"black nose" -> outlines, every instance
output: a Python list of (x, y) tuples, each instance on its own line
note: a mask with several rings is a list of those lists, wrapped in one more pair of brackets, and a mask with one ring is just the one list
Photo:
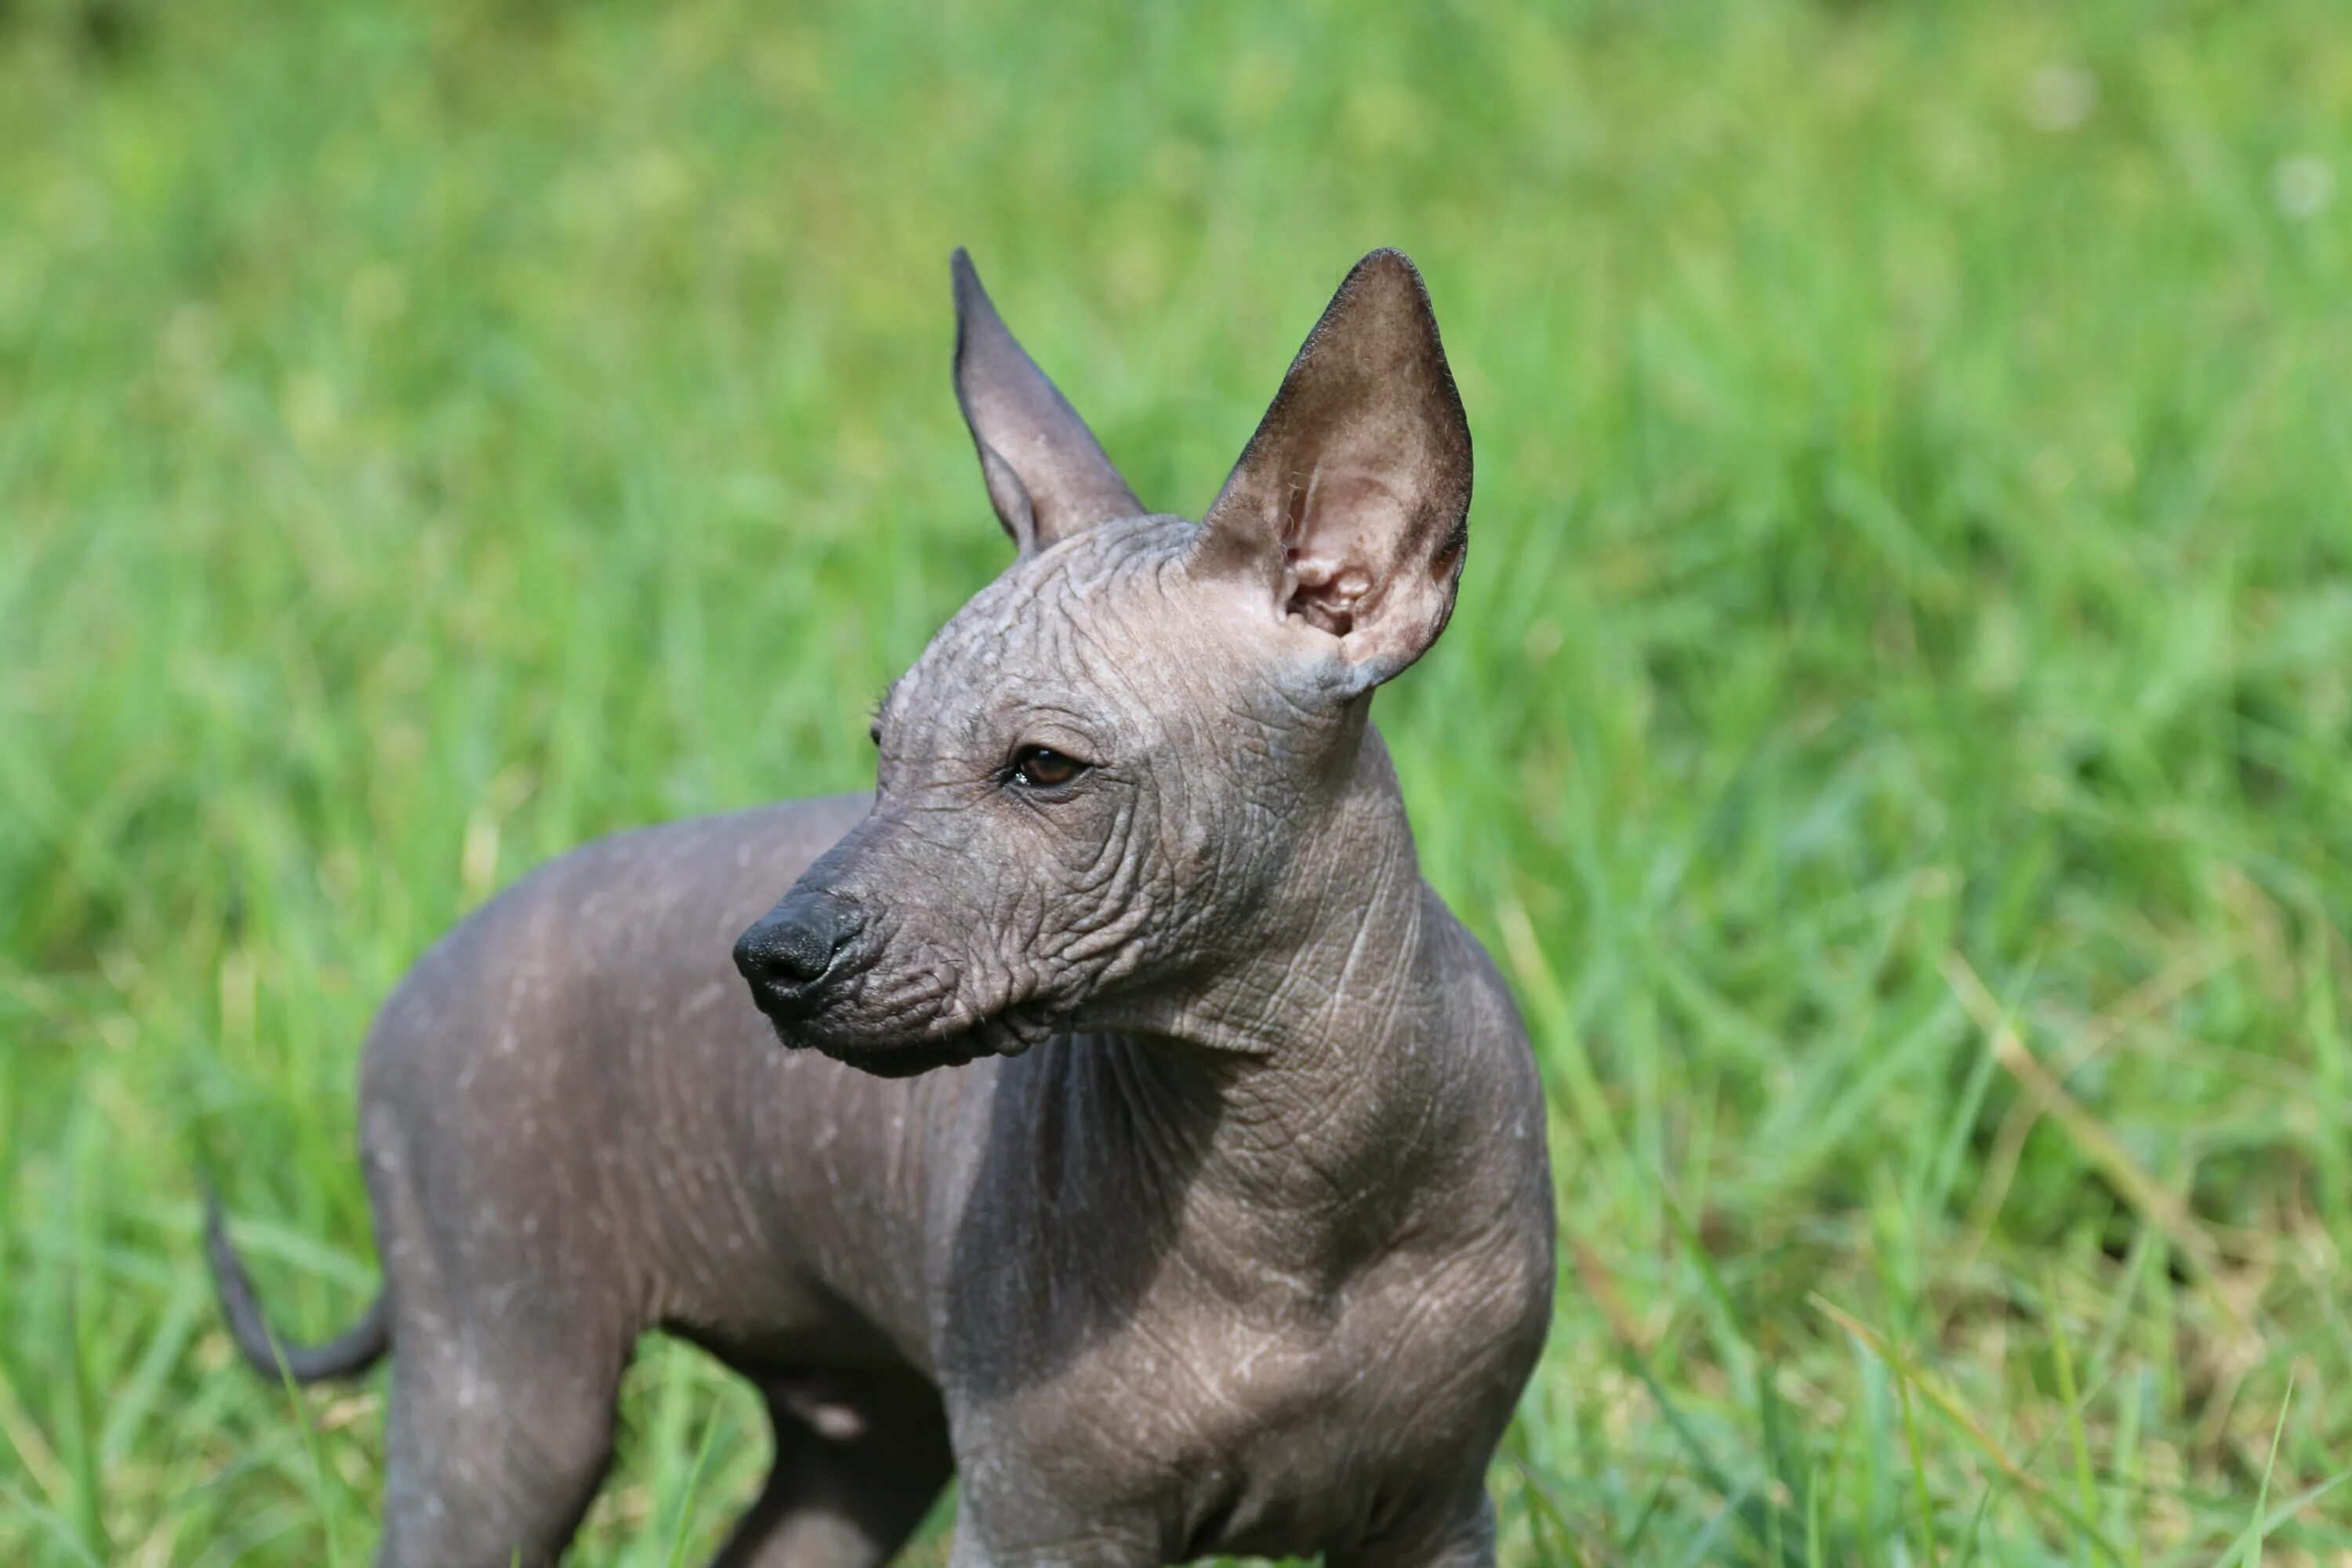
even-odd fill
[(800, 999), (803, 990), (824, 976), (849, 932), (842, 904), (824, 893), (793, 893), (742, 933), (734, 949), (733, 959), (764, 1008), (788, 1007)]

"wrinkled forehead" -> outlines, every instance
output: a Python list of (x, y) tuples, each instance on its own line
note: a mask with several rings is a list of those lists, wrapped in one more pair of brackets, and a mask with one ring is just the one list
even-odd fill
[(1098, 526), (1035, 555), (1018, 560), (953, 617), (891, 689), (887, 712), (893, 721), (909, 722), (982, 712), (993, 706), (1024, 700), (1065, 701), (1082, 696), (1123, 709), (1142, 705), (1154, 680), (1163, 680), (1186, 643), (1183, 563), (1195, 530), (1180, 518), (1145, 517)]

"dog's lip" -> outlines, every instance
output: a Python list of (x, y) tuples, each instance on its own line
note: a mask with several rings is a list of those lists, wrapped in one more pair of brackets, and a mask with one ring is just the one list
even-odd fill
[(792, 1050), (811, 1050), (827, 1058), (877, 1077), (890, 1078), (910, 1077), (938, 1068), (964, 1066), (992, 1053), (978, 1035), (965, 1033), (935, 1039), (919, 1039), (887, 1044), (845, 1041), (794, 1028), (790, 1021), (770, 1017), (780, 1044)]
[(966, 1066), (991, 1053), (984, 1047), (967, 1047), (957, 1043), (965, 1037), (957, 1037), (950, 1040), (896, 1046), (849, 1046), (837, 1043), (814, 1043), (814, 1048), (830, 1059), (877, 1077), (891, 1078), (909, 1077), (939, 1068)]
[(772, 1009), (761, 1001), (760, 1009), (768, 1019), (781, 1045), (791, 1050), (809, 1050), (881, 1077), (900, 1077), (942, 1066), (961, 1066), (989, 1056), (1017, 1057), (1064, 1028), (1062, 1020), (1019, 1003), (976, 1021), (937, 1033), (938, 1024), (891, 1041), (845, 1038), (822, 1027), (822, 1009)]
[(754, 1005), (762, 1016), (780, 1026), (804, 1015), (805, 1010), (793, 1005), (800, 998), (794, 997), (789, 1002), (775, 995), (772, 989), (754, 984), (748, 988)]

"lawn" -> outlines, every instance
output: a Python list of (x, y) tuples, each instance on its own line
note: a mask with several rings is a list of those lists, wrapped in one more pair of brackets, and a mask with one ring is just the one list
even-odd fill
[[(618, 826), (866, 784), (871, 699), (1006, 557), (949, 393), (947, 255), (960, 242), (1150, 504), (1198, 515), (1332, 286), (1373, 245), (1402, 245), (1426, 271), (1478, 443), (1477, 500), (1459, 612), (1439, 649), (1378, 700), (1434, 882), (1504, 963), (1549, 1079), (1564, 1247), (1556, 1330), (1492, 1479), (1511, 1564), (2352, 1562), (2352, 32), (2338, 1), (2038, 5), (1565, 0), (1552, 5), (853, 4), (18, 0), (0, 6), (0, 1562), (33, 1564), (360, 1563), (373, 1539), (382, 1381), (290, 1396), (235, 1365), (198, 1258), (196, 1180), (217, 1179), (284, 1322), (313, 1337), (350, 1319), (377, 1281), (353, 1143), (354, 1063), (374, 1004), (446, 924), (541, 859)], [(763, 1463), (756, 1401), (691, 1351), (653, 1344), (631, 1375), (622, 1458), (574, 1560), (652, 1568), (709, 1551)]]

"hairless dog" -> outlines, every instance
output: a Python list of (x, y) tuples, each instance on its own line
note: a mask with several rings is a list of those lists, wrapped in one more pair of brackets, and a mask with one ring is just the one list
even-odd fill
[(366, 1047), (359, 1100), (363, 1159), (386, 1286), (359, 1326), (315, 1349), (277, 1342), (214, 1212), (210, 1245), (227, 1319), (247, 1358), (271, 1377), (347, 1377), (392, 1354), (382, 1565), (491, 1568), (557, 1559), (608, 1468), (617, 1385), (639, 1333), (656, 1327), (705, 1346), (763, 1390), (775, 1429), (773, 1469), (718, 1561), (852, 1568), (885, 1561), (957, 1476), (953, 1564), (1150, 1564), (1216, 1552), (1325, 1554), (1332, 1565), (1490, 1563), (1495, 1529), (1483, 1476), (1543, 1341), (1555, 1275), (1552, 1198), (1537, 1065), (1496, 968), (1425, 882), (1370, 696), (1430, 647), (1450, 618), (1467, 541), (1471, 439), (1421, 277), (1401, 253), (1377, 251), (1343, 281), (1202, 523), (1146, 511), (1079, 417), (1010, 334), (959, 252), (954, 385), (1015, 561), (950, 621), (880, 708), (876, 791), (660, 826), (592, 844), (528, 876), (431, 948), (383, 1007)]

